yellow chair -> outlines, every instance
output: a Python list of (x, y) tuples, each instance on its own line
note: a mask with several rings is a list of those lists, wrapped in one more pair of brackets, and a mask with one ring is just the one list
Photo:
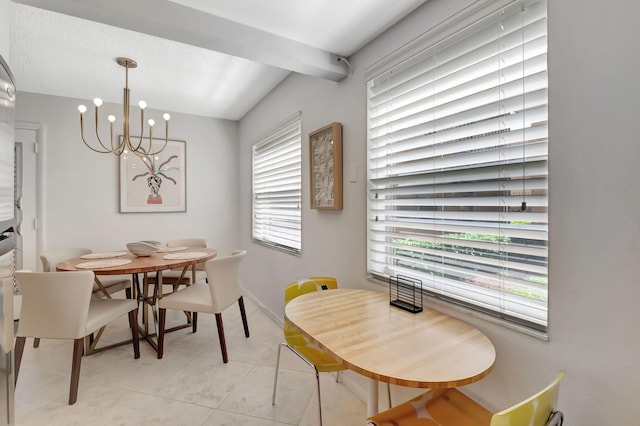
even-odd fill
[(560, 382), (565, 373), (561, 371), (549, 385), (539, 392), (523, 401), (501, 412), (493, 413), (488, 410), (455, 388), (430, 391), (391, 409), (373, 416), (368, 419), (370, 426), (514, 426), (518, 425), (537, 426), (558, 426), (563, 424), (563, 413), (555, 410), (557, 403)]
[[(284, 332), (285, 342), (279, 344), (278, 349), (272, 400), (272, 405), (275, 405), (277, 383), (280, 361), (280, 353), (282, 348), (286, 347), (311, 367), (315, 370), (318, 395), (320, 425), (322, 425), (322, 415), (319, 374), (321, 372), (338, 372), (347, 368), (341, 364), (324, 351), (308, 340), (301, 334), (289, 323), (285, 320), (284, 327)], [(297, 297), (303, 294), (324, 290), (338, 288), (337, 279), (329, 277), (311, 277), (288, 284), (285, 288), (285, 304)], [(336, 379), (338, 382), (339, 376)]]

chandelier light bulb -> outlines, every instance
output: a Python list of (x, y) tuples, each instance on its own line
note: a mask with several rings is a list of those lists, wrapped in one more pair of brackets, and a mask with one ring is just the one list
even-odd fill
[(86, 106), (81, 104), (81, 105), (78, 106), (78, 109), (81, 114), (84, 114), (85, 113), (87, 109)]
[(95, 106), (98, 107), (100, 107), (103, 103), (102, 99), (98, 98), (95, 98), (93, 101)]
[(144, 110), (145, 109), (147, 105), (145, 101), (141, 100), (138, 104), (139, 108)]
[(155, 121), (153, 119), (149, 119), (148, 122), (149, 126), (153, 127), (155, 125)]
[(116, 118), (114, 115), (109, 115), (108, 117), (108, 121), (112, 123), (115, 122)]
[(165, 114), (164, 112), (163, 117), (165, 121), (169, 121), (170, 119), (170, 114), (166, 113)]

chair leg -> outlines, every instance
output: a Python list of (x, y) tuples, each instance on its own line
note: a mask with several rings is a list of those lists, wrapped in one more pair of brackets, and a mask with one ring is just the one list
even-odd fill
[(139, 360), (140, 356), (139, 341), (139, 335), (137, 321), (138, 312), (137, 308), (129, 312), (129, 322), (131, 330), (134, 353), (134, 358)]
[(222, 351), (223, 363), (227, 363), (228, 361), (227, 351), (224, 333), (224, 331), (221, 312), (215, 314), (216, 319), (216, 323), (217, 327), (221, 350)]
[[(313, 368), (315, 372), (317, 385), (318, 395), (319, 417), (320, 422), (320, 426), (322, 426), (322, 408), (320, 390), (320, 385), (319, 372), (316, 366), (293, 348), (293, 347), (286, 343), (280, 343), (278, 347), (276, 370), (274, 380), (274, 386), (272, 398), (272, 405), (275, 405), (277, 382), (279, 368), (280, 358), (280, 352), (282, 347), (286, 347), (290, 350), (303, 361)], [(339, 377), (339, 370), (338, 375), (336, 382)]]
[(322, 406), (321, 402), (320, 383), (319, 374), (318, 370), (314, 366), (316, 378), (317, 386), (318, 399), (319, 417), (319, 425), (322, 426), (323, 422), (322, 421)]
[(40, 343), (40, 338), (34, 338), (33, 344), (33, 348), (38, 348)]
[(281, 349), (283, 345), (286, 345), (283, 343), (279, 343), (278, 346), (276, 365), (274, 380), (272, 399), (272, 405), (275, 405), (276, 393), (277, 388), (277, 384), (279, 369), (280, 359)]
[(197, 329), (197, 312), (193, 312), (191, 313), (192, 321), (192, 332), (195, 333), (196, 333)]
[(73, 405), (77, 401), (77, 397), (79, 386), (80, 371), (84, 340), (83, 338), (79, 338), (74, 340), (74, 345), (72, 362), (71, 381), (70, 386), (69, 401), (69, 405)]
[(245, 337), (250, 337), (250, 335), (248, 325), (245, 308), (243, 299), (243, 295), (239, 297), (238, 302), (240, 310), (242, 320), (245, 334)]
[(26, 341), (26, 337), (21, 337), (16, 337), (14, 353), (14, 371), (15, 369), (14, 386), (17, 382), (18, 376), (25, 345)]
[(162, 360), (163, 356), (163, 350), (165, 333), (166, 313), (166, 309), (160, 307), (159, 312), (158, 337), (157, 342), (157, 358)]

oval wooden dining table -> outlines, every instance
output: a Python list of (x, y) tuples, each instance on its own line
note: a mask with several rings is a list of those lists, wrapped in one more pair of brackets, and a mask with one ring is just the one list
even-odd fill
[[(66, 260), (56, 265), (56, 271), (69, 271), (92, 270), (96, 276), (96, 283), (103, 291), (105, 297), (110, 297), (100, 282), (99, 275), (132, 275), (134, 283), (131, 296), (143, 304), (142, 317), (143, 327), (140, 331), (142, 336), (157, 350), (157, 343), (152, 339), (158, 334), (149, 332), (148, 310), (151, 310), (154, 321), (154, 330), (157, 326), (157, 315), (156, 308), (157, 300), (162, 297), (162, 271), (172, 269), (183, 268), (182, 274), (178, 282), (182, 282), (182, 278), (191, 267), (192, 282), (195, 282), (195, 265), (217, 257), (217, 253), (215, 249), (200, 247), (185, 247), (177, 251), (173, 248), (166, 252), (159, 251), (149, 256), (136, 256), (127, 251), (120, 255), (115, 256), (118, 252), (111, 252), (105, 253), (106, 258), (100, 258), (100, 254), (96, 253)], [(91, 344), (87, 346), (87, 353), (91, 353), (128, 343), (122, 342), (96, 349), (97, 343), (104, 330), (100, 330)], [(149, 293), (148, 273), (155, 273), (155, 281), (158, 285), (153, 285), (153, 291)], [(142, 289), (140, 289), (138, 277), (140, 273), (144, 274)], [(172, 331), (190, 326), (188, 323), (165, 331)], [(123, 263), (112, 266), (104, 266), (109, 263), (119, 263)]]
[(442, 313), (426, 308), (420, 313), (415, 314), (389, 305), (389, 295), (385, 293), (352, 289), (338, 289), (308, 293), (292, 300), (285, 306), (285, 320), (351, 370), (370, 378), (367, 406), (368, 416), (378, 413), (378, 381), (404, 386), (420, 388), (445, 388), (466, 385), (482, 379), (492, 370), (496, 354), (493, 344), (483, 333), (471, 325)]

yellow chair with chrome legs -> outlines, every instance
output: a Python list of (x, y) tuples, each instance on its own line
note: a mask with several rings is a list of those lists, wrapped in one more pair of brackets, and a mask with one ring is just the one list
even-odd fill
[[(279, 371), (281, 349), (285, 347), (292, 351), (297, 356), (314, 369), (316, 377), (319, 411), (320, 425), (322, 425), (322, 413), (319, 374), (321, 372), (336, 372), (338, 373), (346, 368), (324, 351), (305, 338), (305, 337), (286, 321), (284, 322), (284, 332), (285, 342), (279, 344), (278, 348), (272, 400), (272, 404), (275, 405), (278, 375)], [(297, 297), (303, 294), (319, 291), (338, 288), (337, 279), (329, 277), (314, 277), (299, 280), (289, 284), (285, 288), (285, 304)], [(339, 376), (336, 379), (338, 382)]]
[(430, 391), (404, 403), (369, 418), (369, 426), (514, 426), (518, 425), (537, 426), (560, 426), (563, 422), (563, 413), (556, 410), (560, 382), (565, 373), (561, 371), (549, 385), (539, 392), (519, 403), (503, 411), (493, 413), (455, 388)]

